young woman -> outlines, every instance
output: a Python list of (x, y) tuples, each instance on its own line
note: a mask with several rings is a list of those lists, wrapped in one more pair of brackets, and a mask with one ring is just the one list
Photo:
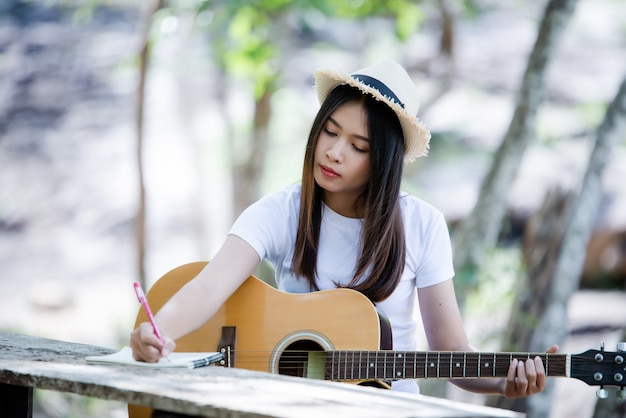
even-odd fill
[[(454, 292), (450, 238), (444, 218), (440, 212), (425, 202), (400, 190), (403, 164), (426, 154), (431, 134), (416, 116), (419, 102), (416, 88), (406, 71), (396, 62), (384, 62), (347, 75), (326, 71), (314, 73), (321, 106), (312, 126), (306, 149), (301, 183), (265, 197), (248, 208), (233, 225), (221, 249), (200, 273), (169, 300), (155, 318), (165, 338), (163, 343), (154, 335), (150, 324), (144, 323), (131, 333), (131, 345), (135, 359), (153, 362), (175, 349), (174, 340), (200, 327), (255, 270), (264, 258), (275, 266), (277, 286), (283, 291), (298, 293), (341, 287), (352, 288), (366, 295), (389, 320), (392, 328), (394, 350), (417, 351), (417, 325), (414, 312), (418, 304), (430, 349), (442, 351), (474, 351), (466, 336)], [(512, 360), (507, 379), (460, 379), (452, 382), (472, 392), (518, 397), (540, 392), (546, 384), (544, 366), (538, 357), (524, 362)], [(394, 389), (418, 393), (418, 386), (412, 379), (393, 382)], [(557, 352), (554, 345), (548, 352)]]

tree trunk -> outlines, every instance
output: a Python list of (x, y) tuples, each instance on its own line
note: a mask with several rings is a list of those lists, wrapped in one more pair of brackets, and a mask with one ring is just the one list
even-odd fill
[(265, 158), (269, 145), (269, 124), (271, 117), (271, 100), (273, 93), (273, 89), (269, 87), (255, 103), (255, 111), (254, 118), (253, 133), (246, 149), (246, 154), (244, 158), (234, 157), (235, 164), (233, 168), (234, 207), (235, 217), (239, 214), (252, 203), (259, 198), (262, 177)]
[[(544, 349), (550, 345), (564, 341), (566, 334), (567, 303), (570, 297), (578, 288), (587, 246), (597, 215), (602, 193), (602, 176), (615, 144), (626, 132), (626, 79), (624, 79), (615, 98), (609, 107), (603, 120), (597, 131), (594, 145), (578, 196), (569, 219), (571, 223), (565, 234), (562, 251), (558, 258), (550, 294), (550, 304), (535, 331), (530, 350), (535, 351)], [(529, 399), (529, 418), (544, 416), (549, 412), (553, 389), (551, 384), (550, 389)]]
[(146, 287), (146, 270), (145, 266), (146, 246), (146, 196), (144, 178), (143, 153), (144, 127), (144, 109), (145, 85), (150, 55), (150, 47), (149, 34), (153, 18), (156, 12), (163, 7), (163, 0), (155, 0), (145, 8), (143, 20), (143, 29), (141, 41), (141, 50), (139, 55), (140, 61), (138, 90), (137, 95), (136, 122), (137, 148), (136, 152), (138, 176), (139, 199), (136, 223), (137, 245), (137, 269), (138, 279), (144, 288)]
[(520, 90), (517, 104), (508, 130), (495, 156), (491, 167), (482, 186), (477, 203), (471, 214), (454, 234), (454, 262), (457, 273), (456, 281), (459, 303), (463, 309), (468, 292), (476, 286), (476, 274), (485, 249), (495, 247), (506, 208), (507, 192), (511, 185), (519, 167), (523, 154), (534, 135), (535, 122), (538, 109), (543, 100), (544, 82), (550, 59), (554, 54), (558, 42), (573, 11), (576, 0), (551, 0), (548, 4), (541, 23), (537, 39), (529, 59)]
[[(517, 302), (511, 312), (523, 312), (523, 319), (532, 319), (528, 321), (512, 318), (509, 327), (516, 330), (510, 336), (509, 346), (513, 346), (523, 351), (540, 352), (552, 344), (562, 344), (567, 335), (567, 304), (572, 294), (578, 289), (587, 247), (597, 215), (602, 193), (602, 176), (615, 144), (626, 132), (626, 79), (625, 79), (597, 131), (594, 145), (580, 189), (570, 204), (561, 205), (559, 213), (545, 214), (536, 227), (535, 240), (531, 239), (530, 244), (535, 246), (525, 252), (529, 263), (527, 285), (520, 291)], [(529, 418), (549, 416), (553, 392), (553, 380), (544, 392), (526, 399), (526, 411)], [(542, 242), (548, 245), (544, 254)], [(561, 219), (554, 223), (545, 220)], [(503, 400), (498, 406), (506, 406)]]
[[(549, 191), (540, 210), (532, 217), (527, 225), (524, 235), (522, 254), (527, 273), (518, 279), (515, 299), (507, 327), (508, 334), (504, 337), (502, 343), (503, 351), (524, 352), (532, 351), (531, 347), (535, 329), (545, 314), (551, 301), (551, 290), (557, 262), (563, 246), (563, 242), (569, 223), (567, 217), (572, 211), (575, 200), (575, 195), (556, 188)], [(526, 398), (512, 399), (498, 397), (490, 400), (489, 404), (500, 408), (522, 412), (529, 412)], [(547, 346), (537, 350), (541, 353)], [(557, 319), (565, 321), (565, 317)]]

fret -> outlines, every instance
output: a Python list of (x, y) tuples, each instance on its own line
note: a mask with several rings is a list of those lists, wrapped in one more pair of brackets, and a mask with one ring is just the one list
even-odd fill
[(363, 364), (364, 366), (363, 357), (363, 351), (359, 351), (359, 358), (358, 365), (359, 363), (358, 379), (361, 380), (363, 379)]
[(341, 358), (342, 352), (340, 351), (337, 352), (336, 371), (336, 378), (337, 380), (341, 380), (341, 370), (340, 366), (341, 362)]
[(445, 351), (447, 352), (440, 352), (438, 355), (438, 378), (450, 378), (452, 375), (452, 362), (451, 360), (452, 356), (452, 352)]
[(374, 379), (380, 379), (379, 375), (383, 374), (379, 372), (380, 367), (380, 363), (378, 360), (378, 355), (379, 351), (377, 351), (376, 354), (376, 358), (374, 362), (375, 366), (374, 371)]
[(478, 353), (477, 358), (477, 377), (480, 378), (481, 364), (481, 355), (482, 354)]
[(426, 380), (429, 376), (428, 375), (428, 357), (429, 353), (427, 351), (425, 355), (424, 370), (424, 378), (426, 378)]
[(351, 379), (354, 380), (354, 356), (355, 352), (353, 350), (351, 353), (351, 365), (350, 369), (351, 375)]
[(419, 352), (415, 354), (415, 362), (414, 366), (415, 372), (415, 378), (427, 378), (427, 370), (425, 366), (427, 362), (427, 352)]
[(466, 376), (467, 366), (467, 352), (464, 352), (463, 354), (464, 360), (463, 365), (464, 363), (463, 370), (463, 378), (467, 377)]
[(343, 379), (345, 379), (345, 368), (341, 366), (344, 362), (343, 358), (346, 356), (346, 352), (344, 351), (342, 351), (338, 357), (338, 362), (337, 366), (338, 372), (338, 376), (339, 380), (342, 380), (342, 371), (343, 373)]
[(393, 365), (393, 369), (392, 376), (395, 378), (401, 378), (402, 374), (401, 371), (398, 370), (398, 360), (403, 358), (401, 353), (397, 353), (392, 357), (394, 358)]
[(509, 354), (496, 354), (497, 367), (493, 377), (507, 377), (508, 371), (510, 364), (514, 358), (513, 352)]
[(392, 378), (397, 378), (398, 376), (398, 369), (397, 364), (398, 356), (398, 352), (388, 354), (393, 358), (393, 365), (389, 368), (391, 368), (389, 377)]
[(479, 377), (479, 371), (480, 367), (478, 367), (478, 353), (472, 352), (466, 352), (465, 355), (466, 362), (465, 360), (466, 369), (464, 373), (464, 378), (472, 378)]
[[(433, 370), (432, 374), (428, 373), (431, 378), (438, 377), (439, 372), (438, 365), (434, 360), (432, 360), (428, 361), (427, 367), (431, 369), (435, 369), (437, 370)], [(438, 351), (437, 353), (437, 357), (439, 355)], [(427, 356), (428, 358), (428, 354), (427, 352)], [(439, 361), (437, 358), (437, 362)], [(435, 373), (436, 371), (436, 375)]]
[(450, 377), (455, 378), (461, 378), (465, 377), (465, 372), (466, 368), (465, 364), (466, 360), (465, 352), (451, 352), (450, 363)]
[[(479, 377), (483, 376), (484, 377), (488, 377), (489, 375), (489, 370), (492, 366), (492, 365), (489, 358), (491, 357), (489, 353), (482, 353), (482, 355), (479, 354), (480, 361), (480, 368), (484, 370), (484, 374), (479, 371)], [(485, 359), (481, 358), (483, 357), (487, 357)]]
[(387, 353), (385, 352), (383, 352), (383, 379), (386, 379), (387, 377)]
[(369, 355), (367, 351), (362, 351), (360, 355), (360, 364), (361, 362), (360, 369), (359, 378), (362, 379), (368, 379), (369, 373)]
[(355, 353), (357, 353), (353, 350), (354, 351), (350, 351), (350, 379), (354, 380), (354, 363)]
[(395, 378), (400, 379), (402, 379), (406, 377), (406, 360), (405, 356), (403, 352), (397, 353), (397, 354), (395, 358), (401, 361), (402, 365), (399, 371), (396, 367), (395, 369), (396, 362), (394, 362), (394, 374)]
[(342, 351), (338, 351), (337, 354), (336, 362), (335, 367), (336, 370), (335, 375), (336, 380), (341, 380), (341, 365), (343, 353)]
[(402, 367), (403, 373), (403, 377), (406, 377), (407, 374), (406, 369), (406, 362), (407, 354), (408, 353), (404, 352), (403, 361), (403, 369)]
[[(570, 377), (570, 366), (571, 356), (563, 354), (544, 354), (544, 360), (546, 367), (546, 375), (553, 377)], [(548, 358), (550, 359), (548, 362)]]

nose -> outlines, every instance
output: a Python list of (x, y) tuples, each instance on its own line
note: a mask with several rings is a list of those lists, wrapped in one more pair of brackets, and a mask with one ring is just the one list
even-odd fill
[(328, 148), (326, 152), (326, 155), (330, 161), (341, 162), (343, 159), (344, 146), (343, 141), (337, 140), (332, 143)]

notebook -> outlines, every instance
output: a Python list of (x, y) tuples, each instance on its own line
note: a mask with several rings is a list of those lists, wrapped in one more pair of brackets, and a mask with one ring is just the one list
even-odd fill
[(122, 364), (140, 367), (155, 368), (185, 368), (192, 369), (209, 365), (218, 362), (224, 358), (223, 354), (219, 352), (173, 352), (166, 358), (159, 359), (159, 362), (151, 363), (134, 360), (132, 356), (132, 349), (129, 347), (124, 347), (119, 351), (110, 355), (96, 356), (90, 356), (86, 357), (86, 362), (94, 364)]

